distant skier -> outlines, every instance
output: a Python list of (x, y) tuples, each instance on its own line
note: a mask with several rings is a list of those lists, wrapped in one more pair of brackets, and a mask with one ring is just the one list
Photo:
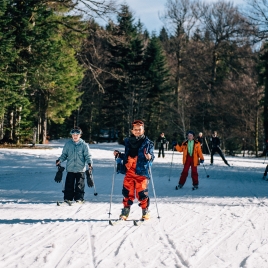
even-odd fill
[(188, 131), (187, 134), (187, 140), (183, 142), (181, 146), (177, 144), (176, 146), (175, 144), (175, 149), (180, 152), (183, 152), (183, 161), (184, 167), (179, 180), (178, 187), (177, 185), (175, 189), (182, 188), (186, 181), (188, 174), (189, 169), (191, 166), (191, 173), (193, 188), (193, 190), (198, 188), (199, 183), (198, 178), (197, 166), (199, 163), (199, 157), (200, 159), (200, 163), (204, 163), (204, 158), (201, 149), (200, 143), (196, 140), (194, 140), (194, 135), (195, 135), (193, 131)]
[(225, 158), (220, 147), (220, 140), (217, 136), (217, 131), (214, 131), (212, 134), (211, 139), (210, 137), (211, 145), (211, 165), (213, 165), (213, 155), (217, 152), (219, 154), (226, 165), (230, 166), (226, 159)]
[[(66, 160), (67, 160), (66, 168), (67, 174), (65, 183), (64, 196), (64, 201), (67, 202), (74, 200), (77, 202), (83, 202), (84, 200), (85, 177), (86, 165), (88, 165), (88, 168), (91, 172), (92, 168), (92, 159), (89, 147), (87, 143), (81, 138), (82, 132), (81, 128), (76, 127), (70, 131), (72, 138), (71, 140), (67, 141), (63, 148), (61, 156), (56, 160), (56, 167)], [(88, 186), (93, 188), (93, 182), (90, 176), (87, 179)]]
[(154, 149), (153, 142), (148, 139), (144, 134), (144, 122), (140, 120), (135, 120), (132, 124), (132, 135), (128, 138), (125, 139), (125, 147), (124, 164), (126, 168), (126, 174), (124, 178), (122, 191), (123, 197), (123, 208), (119, 218), (125, 220), (128, 218), (130, 211), (131, 206), (136, 197), (139, 201), (139, 205), (142, 210), (142, 219), (146, 220), (149, 219), (149, 215), (148, 211), (149, 203), (148, 188), (147, 188), (149, 176), (149, 164), (151, 164), (154, 159), (154, 155), (153, 151)]
[(159, 158), (160, 158), (162, 152), (162, 156), (164, 159), (165, 155), (164, 146), (165, 145), (167, 141), (163, 132), (162, 132), (157, 140), (157, 141), (159, 145), (158, 159)]
[(203, 142), (204, 138), (203, 137), (203, 133), (201, 132), (199, 132), (197, 139), (199, 142), (202, 150), (203, 146)]

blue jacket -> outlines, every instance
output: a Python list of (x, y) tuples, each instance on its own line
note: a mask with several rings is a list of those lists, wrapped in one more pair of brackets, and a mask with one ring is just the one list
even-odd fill
[[(151, 165), (154, 159), (154, 154), (153, 149), (154, 151), (154, 145), (152, 141), (147, 137), (146, 136), (141, 146), (138, 151), (138, 154), (136, 168), (136, 174), (143, 176), (144, 176), (150, 179), (149, 170), (149, 165)], [(126, 164), (128, 159), (130, 146), (129, 142), (129, 138), (126, 138), (125, 141), (125, 150), (124, 165)], [(144, 150), (152, 156), (151, 160), (149, 161), (146, 159), (144, 154)]]
[(66, 169), (67, 172), (73, 172), (75, 173), (80, 172), (84, 172), (86, 169), (85, 165), (87, 164), (91, 164), (92, 166), (92, 160), (91, 155), (88, 144), (82, 139), (80, 137), (80, 139), (77, 144), (71, 139), (64, 145), (63, 150), (61, 155), (58, 159), (61, 161), (59, 162), (65, 162), (63, 161), (67, 160)]

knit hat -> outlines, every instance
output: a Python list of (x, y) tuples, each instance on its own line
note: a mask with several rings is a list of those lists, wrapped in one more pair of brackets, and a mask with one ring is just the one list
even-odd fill
[(186, 134), (188, 137), (188, 134), (193, 134), (191, 135), (195, 136), (195, 133), (193, 131), (189, 130)]

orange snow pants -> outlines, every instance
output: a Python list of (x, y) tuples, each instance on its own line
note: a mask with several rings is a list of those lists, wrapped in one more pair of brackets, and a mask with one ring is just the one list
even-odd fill
[(126, 174), (124, 178), (123, 185), (122, 193), (124, 197), (123, 198), (123, 206), (126, 207), (130, 207), (135, 199), (135, 197), (137, 198), (139, 202), (139, 206), (143, 209), (148, 208), (149, 206), (148, 188), (147, 187), (148, 183), (148, 179), (144, 176), (139, 175), (135, 174), (136, 163), (132, 163), (132, 166), (128, 169)]

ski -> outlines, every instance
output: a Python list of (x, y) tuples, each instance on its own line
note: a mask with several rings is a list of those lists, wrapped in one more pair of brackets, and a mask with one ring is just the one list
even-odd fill
[(109, 220), (109, 225), (114, 226), (117, 224), (122, 222), (126, 220), (120, 219), (118, 219), (113, 221), (111, 220)]
[(192, 190), (197, 190), (199, 188), (197, 187), (192, 187)]
[(65, 201), (61, 202), (57, 201), (57, 206), (67, 205), (70, 206), (82, 204), (84, 204), (85, 201), (77, 202), (69, 201)]
[(68, 206), (72, 206), (72, 202), (70, 201), (65, 201), (61, 202), (57, 201), (57, 206), (68, 205)]
[(132, 221), (134, 226), (138, 226), (142, 224), (145, 220), (144, 219), (134, 220), (128, 220), (119, 219), (112, 221), (113, 220), (109, 220), (109, 225), (114, 226), (120, 223), (124, 222), (128, 221), (126, 222)]
[(139, 226), (146, 221), (143, 219), (139, 219), (141, 220), (133, 220), (134, 227), (135, 226)]

